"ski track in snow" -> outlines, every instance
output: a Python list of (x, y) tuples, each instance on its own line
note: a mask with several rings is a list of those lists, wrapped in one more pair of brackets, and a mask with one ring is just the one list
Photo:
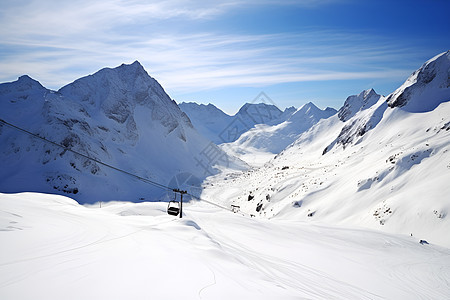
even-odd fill
[(196, 202), (187, 203), (183, 220), (165, 214), (165, 203), (109, 203), (100, 208), (94, 206), (83, 207), (64, 197), (41, 194), (26, 193), (14, 195), (1, 194), (0, 230), (9, 223), (22, 230), (0, 231), (0, 299), (7, 299), (137, 299), (228, 299), (235, 297), (249, 299), (446, 299), (450, 293), (450, 250), (437, 246), (420, 244), (413, 238), (388, 234), (362, 229), (352, 229), (293, 221), (256, 219), (216, 209), (207, 204)]
[[(210, 236), (244, 265), (249, 266), (266, 276), (269, 281), (285, 288), (290, 288), (308, 299), (383, 299), (387, 298), (341, 280), (336, 276), (332, 276), (312, 266), (298, 262), (294, 259), (286, 259), (277, 252), (268, 254), (265, 247), (258, 248), (251, 245), (259, 245), (251, 241), (252, 237), (260, 235), (262, 230), (267, 234), (268, 227), (252, 229), (252, 232), (247, 232), (246, 236), (249, 240), (237, 241), (234, 235), (223, 230), (208, 218), (203, 220), (203, 213), (199, 213), (193, 218), (202, 220), (201, 224), (215, 224), (207, 228)], [(386, 277), (400, 283), (396, 287), (406, 295), (414, 291), (415, 299), (440, 299), (445, 293), (428, 289), (433, 280), (425, 280), (416, 269), (431, 264), (436, 268), (442, 263), (442, 256), (436, 260), (430, 257), (428, 261), (408, 263), (404, 264), (395, 262), (393, 258), (392, 268)], [(332, 240), (321, 247), (333, 247), (340, 252), (349, 250), (356, 251), (350, 246), (342, 246), (343, 238), (330, 236)], [(440, 282), (446, 283), (448, 294), (450, 263), (440, 269), (444, 272), (436, 274)], [(405, 247), (402, 243), (396, 243), (390, 237), (386, 245), (392, 246)], [(276, 228), (272, 234), (283, 232), (282, 228)], [(284, 243), (288, 248), (292, 242), (287, 238)], [(320, 290), (316, 287), (320, 281)], [(278, 227), (279, 224), (269, 224)], [(428, 271), (434, 271), (431, 266)], [(298, 230), (304, 229), (300, 225)], [(434, 288), (440, 286), (436, 284)], [(292, 251), (296, 251), (296, 247)]]

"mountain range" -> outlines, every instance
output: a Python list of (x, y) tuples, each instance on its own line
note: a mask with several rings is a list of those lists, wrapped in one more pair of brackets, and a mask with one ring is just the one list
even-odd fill
[(329, 118), (337, 112), (334, 108), (327, 108), (321, 111), (317, 106), (310, 102), (286, 116), (286, 120), (280, 123), (274, 122), (267, 124), (257, 124), (252, 128), (243, 134), (234, 142), (220, 145), (222, 149), (231, 155), (238, 157), (243, 160), (248, 164), (255, 167), (259, 167), (279, 153), (296, 140), (302, 133), (306, 131), (322, 119)]
[(228, 143), (236, 141), (241, 135), (251, 129), (258, 124), (262, 124), (275, 125), (281, 123), (289, 118), (295, 111), (295, 107), (290, 107), (282, 111), (275, 104), (259, 103), (245, 103), (234, 116), (230, 116), (212, 104), (205, 105), (191, 102), (187, 103), (184, 102), (179, 104), (180, 109), (188, 115), (194, 126), (199, 132), (216, 144)]

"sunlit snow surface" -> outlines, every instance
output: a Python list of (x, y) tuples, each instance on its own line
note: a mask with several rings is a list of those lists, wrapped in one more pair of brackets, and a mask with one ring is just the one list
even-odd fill
[[(411, 235), (445, 247), (450, 247), (450, 64), (450, 50), (430, 60), (410, 76), (400, 88), (388, 96), (380, 96), (369, 90), (348, 98), (338, 114), (322, 120), (304, 132), (289, 146), (269, 161), (258, 161), (258, 167), (247, 171), (222, 174), (207, 179), (202, 197), (215, 200), (223, 205), (237, 205), (242, 212), (261, 218), (315, 222), (351, 227), (364, 227), (396, 234)], [(273, 128), (267, 128), (264, 132), (275, 145), (279, 136), (273, 133)], [(221, 147), (227, 151), (236, 149), (235, 143)], [(234, 151), (234, 155), (246, 155), (251, 152)], [(260, 152), (254, 159), (265, 158)], [(246, 149), (255, 150), (249, 144)]]
[(25, 193), (21, 194), (0, 194), (0, 299), (233, 299), (347, 299), (448, 299), (450, 295), (450, 249), (430, 244), (421, 245), (416, 237), (392, 235), (368, 230), (316, 225), (295, 221), (262, 220), (231, 213), (196, 201), (186, 205), (184, 219), (166, 215), (166, 203), (110, 203), (105, 205), (81, 206), (69, 198), (44, 194)]

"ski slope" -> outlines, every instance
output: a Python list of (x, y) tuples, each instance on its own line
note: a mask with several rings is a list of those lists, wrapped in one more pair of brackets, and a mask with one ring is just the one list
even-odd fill
[(165, 213), (166, 203), (132, 203), (116, 202), (103, 205), (82, 206), (73, 200), (62, 196), (33, 193), (16, 194), (0, 194), (0, 299), (230, 299), (234, 297), (238, 299), (448, 299), (450, 295), (450, 249), (430, 244), (420, 244), (416, 237), (400, 236), (364, 229), (327, 226), (294, 221), (256, 219), (222, 210), (200, 202), (186, 203), (182, 220)]

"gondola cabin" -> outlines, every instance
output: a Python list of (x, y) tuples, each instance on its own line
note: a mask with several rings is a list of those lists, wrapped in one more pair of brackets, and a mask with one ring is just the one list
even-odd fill
[[(183, 212), (183, 195), (188, 193), (185, 191), (178, 189), (173, 189), (174, 195), (174, 200), (168, 202), (167, 214), (175, 216), (179, 215), (180, 218), (182, 218)], [(176, 195), (177, 193), (180, 194), (180, 201), (176, 201)]]
[(167, 213), (170, 215), (177, 216), (180, 212), (180, 203), (177, 201), (169, 201), (167, 209)]

